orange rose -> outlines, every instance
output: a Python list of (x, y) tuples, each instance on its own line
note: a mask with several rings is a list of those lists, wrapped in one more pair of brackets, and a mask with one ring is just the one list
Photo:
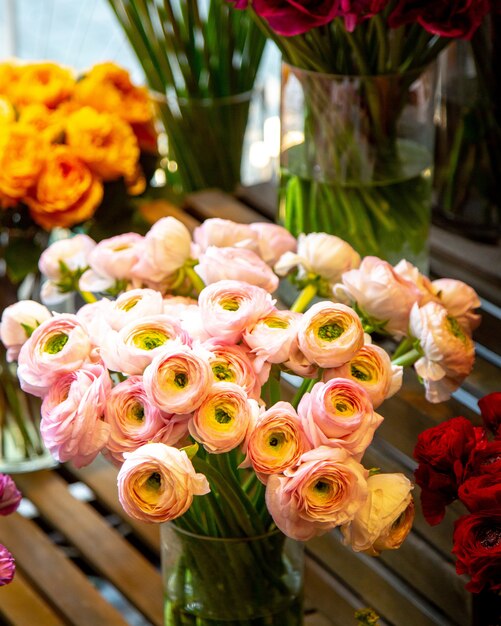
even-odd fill
[(144, 123), (150, 121), (153, 115), (152, 105), (149, 98), (147, 89), (135, 86), (131, 81), (129, 73), (124, 69), (112, 63), (108, 62), (95, 65), (76, 86), (75, 93), (75, 99), (83, 105), (88, 105), (102, 112), (114, 113), (130, 123)]
[(48, 230), (54, 227), (68, 227), (86, 220), (92, 216), (102, 200), (103, 188), (101, 183), (86, 166), (68, 147), (61, 145), (49, 147), (43, 167), (36, 185), (29, 197), (25, 198), (25, 202), (30, 208), (30, 213), (35, 222)]
[(16, 114), (14, 109), (8, 98), (0, 95), (0, 125), (8, 124), (15, 121)]
[(30, 127), (15, 123), (0, 126), (0, 205), (5, 207), (10, 206), (15, 206), (18, 202), (27, 192), (30, 187), (34, 184), (41, 169), (44, 143)]
[(58, 136), (62, 135), (64, 128), (62, 116), (56, 111), (48, 109), (45, 105), (38, 103), (34, 103), (23, 107), (20, 111), (19, 116), (19, 123), (32, 127), (34, 131), (38, 133), (49, 142), (55, 141)]
[(66, 123), (66, 142), (81, 159), (97, 174), (106, 181), (112, 180), (122, 177), (129, 179), (133, 178), (135, 174), (139, 157), (139, 149), (136, 138), (130, 126), (118, 117), (105, 113), (100, 113), (90, 107), (84, 107), (69, 116)]
[(10, 96), (16, 105), (21, 106), (33, 103), (43, 104), (50, 108), (55, 108), (72, 94), (75, 84), (75, 80), (70, 70), (53, 63), (46, 62), (29, 64), (15, 68), (19, 73), (19, 78), (9, 91)]
[(0, 94), (5, 96), (10, 97), (11, 91), (15, 86), (19, 78), (19, 67), (10, 63), (6, 62), (4, 63), (0, 63)]

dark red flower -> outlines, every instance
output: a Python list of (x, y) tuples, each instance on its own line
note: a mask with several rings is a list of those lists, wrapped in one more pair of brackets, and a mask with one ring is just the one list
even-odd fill
[(482, 445), (471, 452), (470, 459), (467, 465), (464, 477), (468, 478), (485, 474), (496, 474), (501, 478), (501, 438)]
[(501, 437), (501, 392), (495, 392), (485, 396), (478, 401), (478, 405), (481, 411), (482, 418), (486, 428), (492, 432), (497, 437)]
[(453, 539), (454, 543), (453, 552), (457, 557), (456, 568), (457, 574), (468, 574), (471, 578), (470, 582), (466, 585), (466, 589), (476, 593), (485, 588), (490, 589), (495, 592), (501, 592), (501, 513), (478, 513), (461, 517), (456, 521)]
[(357, 25), (363, 21), (377, 14), (383, 10), (390, 0), (341, 0), (341, 2), (338, 15), (344, 19), (346, 28), (351, 33)]
[[(306, 32), (316, 27), (324, 25), (332, 21), (339, 13), (340, 0), (253, 0), (252, 5), (254, 11), (268, 22), (271, 28), (280, 35), (291, 36)], [(243, 6), (242, 0), (237, 0), (237, 5)]]
[(484, 18), (491, 10), (491, 0), (400, 0), (395, 7), (389, 18), (389, 26), (395, 28), (403, 25), (417, 22), (426, 30), (431, 33), (446, 37), (470, 39)]
[(453, 502), (457, 497), (457, 484), (455, 478), (443, 473), (437, 472), (429, 465), (425, 463), (421, 463), (416, 470), (414, 475), (416, 483), (420, 486), (421, 490), (420, 498), (423, 514), (425, 518), (430, 525), (436, 525), (443, 519), (446, 506)]
[(501, 511), (501, 474), (497, 473), (490, 473), (472, 477), (467, 480), (459, 487), (458, 494), (459, 499), (463, 502), (470, 512), (497, 511)]
[(0, 474), (0, 515), (4, 516), (8, 515), (17, 509), (22, 498), (22, 495), (16, 486), (16, 485), (10, 476), (5, 474)]

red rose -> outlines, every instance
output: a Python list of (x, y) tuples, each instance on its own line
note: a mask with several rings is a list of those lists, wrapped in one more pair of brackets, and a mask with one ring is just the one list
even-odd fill
[(414, 475), (416, 483), (420, 486), (421, 490), (420, 497), (423, 514), (427, 522), (431, 525), (436, 525), (443, 519), (446, 506), (454, 501), (457, 497), (457, 484), (455, 479), (444, 473), (437, 472), (429, 465), (425, 463), (421, 463), (416, 470)]
[(485, 475), (474, 476), (465, 481), (459, 488), (458, 493), (459, 498), (463, 502), (470, 512), (497, 511), (501, 511), (501, 474), (497, 473), (483, 474)]
[(497, 437), (501, 437), (501, 392), (495, 392), (485, 396), (478, 401), (478, 405), (481, 411), (482, 418), (486, 428), (492, 432)]
[(396, 28), (402, 25), (417, 22), (426, 30), (431, 33), (446, 37), (470, 39), (486, 15), (490, 12), (491, 6), (490, 0), (400, 0), (389, 17), (389, 24), (391, 28)]
[(501, 480), (501, 440), (498, 439), (482, 445), (471, 452), (470, 459), (466, 468), (465, 477), (468, 478), (485, 474), (496, 474)]
[(457, 556), (456, 569), (458, 574), (467, 574), (472, 578), (466, 586), (466, 590), (477, 593), (486, 588), (490, 589), (495, 592), (501, 592), (501, 512), (495, 514), (491, 513), (466, 515), (456, 521), (453, 539), (454, 543), (452, 552)]
[[(330, 22), (338, 15), (340, 0), (253, 0), (252, 5), (254, 11), (268, 22), (271, 28), (280, 35), (291, 36), (306, 32), (316, 27), (324, 25)], [(238, 4), (242, 6), (242, 0), (237, 0)]]

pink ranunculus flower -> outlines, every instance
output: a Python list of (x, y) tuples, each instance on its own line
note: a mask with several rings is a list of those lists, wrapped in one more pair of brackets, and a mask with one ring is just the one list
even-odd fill
[(230, 220), (219, 218), (210, 218), (205, 220), (201, 225), (194, 229), (193, 234), (194, 247), (197, 253), (197, 257), (205, 252), (209, 247), (214, 246), (220, 248), (233, 247), (250, 249), (255, 252), (259, 252), (258, 236), (249, 224), (236, 223)]
[(89, 267), (99, 276), (107, 278), (112, 278), (116, 280), (129, 280), (130, 278), (132, 269), (144, 252), (144, 238), (140, 235), (132, 232), (119, 235), (100, 241), (91, 251), (88, 256)]
[(260, 256), (263, 261), (272, 267), (277, 263), (281, 256), (287, 252), (295, 252), (297, 248), (297, 240), (290, 232), (280, 225), (266, 222), (256, 222), (249, 225), (253, 232), (257, 234), (258, 250)]
[(128, 515), (145, 522), (165, 522), (181, 516), (191, 507), (194, 495), (203, 495), (211, 491), (208, 482), (204, 475), (196, 472), (185, 451), (159, 443), (148, 443), (125, 455), (125, 460), (117, 477), (119, 500)]
[(338, 237), (324, 233), (311, 233), (306, 235), (301, 233), (298, 238), (297, 253), (287, 252), (281, 257), (275, 265), (275, 270), (279, 276), (284, 276), (294, 268), (298, 268), (298, 279), (304, 279), (310, 274), (319, 275), (332, 285), (339, 281), (343, 273), (360, 265), (360, 255), (346, 242)]
[(298, 464), (300, 458), (311, 446), (304, 432), (301, 421), (292, 405), (288, 402), (280, 401), (275, 404), (266, 411), (260, 414), (252, 424), (247, 436), (244, 447), (246, 457), (240, 467), (252, 467), (262, 481), (267, 482), (268, 476), (272, 474), (281, 474), (287, 469), (294, 467)]
[(0, 473), (0, 516), (8, 515), (16, 511), (22, 498), (22, 494), (18, 489), (13, 479), (8, 475)]
[(92, 269), (88, 269), (83, 273), (78, 282), (78, 289), (83, 292), (86, 292), (100, 294), (112, 291), (116, 286), (116, 281), (113, 277), (100, 275)]
[(435, 288), (429, 278), (420, 272), (418, 268), (403, 258), (394, 268), (395, 272), (405, 279), (414, 284), (418, 289), (420, 293), (420, 297), (418, 302), (421, 307), (429, 301), (439, 301)]
[(260, 287), (271, 293), (278, 289), (279, 279), (267, 264), (253, 251), (245, 248), (218, 248), (211, 245), (199, 258), (199, 262), (194, 269), (207, 286), (222, 280), (239, 280)]
[(142, 445), (155, 440), (161, 432), (162, 442), (168, 445), (174, 445), (187, 433), (187, 418), (183, 418), (185, 422), (184, 426), (180, 420), (175, 420), (172, 415), (164, 413), (148, 401), (141, 376), (132, 376), (114, 387), (106, 400), (104, 419), (110, 428), (110, 436), (106, 445), (107, 455), (111, 457), (115, 463), (121, 464), (124, 459), (124, 453), (133, 451)]
[(266, 501), (268, 509), (279, 529), (288, 536), (301, 541), (305, 541), (352, 520), (367, 498), (367, 484), (366, 480), (368, 472), (343, 449), (321, 446), (303, 454), (297, 467), (285, 470), (283, 475), (273, 475), (269, 477), (266, 489)]
[(168, 315), (172, 315), (176, 316), (181, 317), (184, 312), (191, 307), (198, 306), (198, 301), (190, 297), (180, 296), (166, 295), (163, 299), (163, 313)]
[(89, 358), (92, 346), (88, 331), (75, 315), (67, 314), (62, 314), (54, 316), (40, 325), (33, 333), (30, 338), (21, 348), (18, 360), (18, 375), (22, 390), (42, 398), (47, 392), (50, 386), (58, 380), (60, 376), (76, 370), (82, 366)]
[(138, 279), (153, 282), (161, 282), (179, 270), (191, 256), (191, 234), (183, 223), (171, 216), (159, 219), (145, 235), (143, 256), (132, 269), (132, 276)]
[(307, 358), (300, 349), (297, 337), (291, 342), (289, 356), (288, 360), (284, 362), (283, 367), (294, 374), (300, 376), (307, 378), (317, 378), (318, 366)]
[(112, 329), (108, 321), (109, 310), (113, 303), (109, 300), (104, 298), (94, 302), (85, 304), (76, 312), (76, 316), (79, 322), (83, 324), (90, 338), (91, 343), (93, 347), (93, 352), (100, 352), (100, 347), (102, 346), (105, 339)]
[(199, 306), (203, 324), (209, 335), (230, 342), (238, 343), (242, 336), (245, 329), (252, 325), (259, 319), (273, 310), (275, 301), (271, 297), (269, 293), (263, 289), (240, 281), (232, 280), (225, 280), (213, 284), (203, 289), (199, 296)]
[(384, 419), (374, 411), (369, 395), (358, 383), (348, 379), (336, 378), (324, 383), (316, 383), (310, 392), (304, 395), (298, 407), (298, 413), (303, 422), (303, 426), (309, 440), (313, 446), (323, 445), (343, 448), (359, 460), (372, 440), (376, 429)]
[(164, 308), (162, 294), (155, 290), (146, 288), (142, 289), (133, 289), (125, 292), (119, 295), (116, 300), (112, 302), (106, 314), (106, 320), (113, 329), (119, 330), (129, 323), (140, 319), (146, 317), (159, 315), (165, 313)]
[(364, 258), (359, 268), (344, 273), (342, 277), (342, 285), (334, 286), (334, 296), (338, 299), (345, 299), (356, 304), (363, 314), (376, 321), (390, 334), (397, 339), (406, 336), (408, 330), (410, 310), (415, 303), (420, 301), (421, 293), (415, 284), (399, 275), (389, 263), (376, 257), (369, 256)]
[(243, 338), (245, 343), (252, 351), (258, 361), (273, 363), (277, 364), (287, 361), (290, 357), (292, 344), (297, 337), (299, 324), (302, 318), (302, 314), (293, 312), (288, 310), (284, 311), (276, 309), (257, 321), (254, 325), (246, 329)]
[(86, 268), (89, 264), (88, 259), (90, 253), (96, 245), (96, 242), (86, 235), (82, 234), (78, 234), (70, 238), (58, 240), (53, 243), (45, 250), (42, 253), (39, 260), (39, 269), (41, 273), (53, 282), (58, 282), (62, 277), (62, 270), (61, 263), (65, 266), (72, 272)]
[(5, 308), (2, 314), (0, 326), (0, 339), (7, 349), (7, 361), (11, 362), (16, 360), (22, 346), (28, 339), (33, 331), (42, 323), (52, 317), (50, 311), (43, 305), (35, 301), (29, 300), (22, 300)]
[(148, 399), (156, 406), (166, 413), (186, 414), (194, 411), (200, 406), (210, 392), (213, 376), (207, 352), (198, 346), (191, 348), (186, 345), (172, 345), (159, 354), (144, 371), (144, 385)]
[(399, 548), (410, 531), (414, 517), (414, 505), (411, 493), (414, 485), (401, 473), (393, 474), (375, 474), (367, 479), (368, 493), (368, 498), (357, 512), (353, 520), (341, 529), (346, 543), (356, 552), (364, 552), (372, 556), (378, 556), (383, 550)]
[(248, 398), (246, 393), (239, 385), (232, 383), (220, 383), (213, 386), (198, 409), (194, 411), (193, 417), (189, 424), (189, 432), (194, 439), (203, 445), (208, 452), (219, 454), (233, 450), (243, 442), (252, 420), (259, 412), (259, 406), (256, 401)]
[(323, 368), (337, 367), (350, 360), (364, 344), (364, 333), (360, 319), (353, 309), (340, 303), (320, 302), (312, 306), (302, 317), (298, 330), (298, 340), (299, 346), (304, 355), (312, 362)]
[(0, 587), (9, 584), (13, 580), (15, 572), (15, 561), (12, 555), (8, 549), (4, 545), (0, 544)]
[(446, 308), (434, 302), (430, 302), (422, 307), (414, 306), (410, 315), (410, 332), (412, 336), (418, 339), (423, 356), (414, 363), (414, 367), (417, 373), (423, 380), (428, 401), (436, 403), (447, 400), (453, 391), (457, 389), (472, 370), (475, 354), (473, 340), (454, 317), (450, 315)]
[(106, 399), (111, 390), (112, 384), (107, 370), (101, 364), (89, 364), (78, 370), (59, 377), (51, 387), (42, 404), (42, 417), (40, 429), (44, 443), (54, 457), (61, 462), (72, 461), (76, 467), (82, 467), (90, 463), (106, 445), (109, 437), (110, 427), (103, 419)]
[(183, 344), (190, 345), (191, 341), (190, 337), (181, 327), (174, 318), (162, 314), (145, 317), (132, 321), (117, 332), (112, 331), (107, 335), (101, 348), (101, 356), (107, 368), (113, 371), (123, 372), (128, 375), (137, 375), (142, 374), (148, 365), (171, 344), (178, 346)]
[(444, 278), (433, 281), (432, 285), (437, 294), (439, 301), (447, 310), (450, 315), (457, 319), (462, 328), (470, 334), (479, 326), (482, 317), (474, 311), (481, 306), (481, 302), (477, 294), (473, 288), (461, 281), (448, 278)]
[(344, 378), (354, 380), (365, 389), (369, 395), (374, 408), (379, 407), (384, 400), (392, 396), (402, 387), (403, 368), (397, 365), (393, 365), (387, 352), (382, 348), (376, 345), (368, 343), (363, 346), (350, 361), (338, 367), (325, 370), (323, 374), (323, 381), (326, 382), (333, 378)]
[(203, 343), (203, 347), (209, 352), (209, 361), (213, 374), (213, 383), (234, 383), (243, 388), (248, 396), (257, 400), (260, 398), (261, 386), (254, 364), (248, 351), (244, 346), (237, 345), (220, 342), (215, 337)]

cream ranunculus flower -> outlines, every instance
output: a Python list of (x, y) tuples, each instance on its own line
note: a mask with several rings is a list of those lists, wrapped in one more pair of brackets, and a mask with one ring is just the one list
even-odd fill
[(134, 452), (125, 454), (125, 460), (118, 474), (118, 489), (119, 499), (124, 509), (130, 516), (145, 522), (165, 522), (181, 516), (190, 508), (194, 495), (203, 495), (211, 491), (208, 482), (204, 475), (196, 472), (185, 451), (159, 443), (149, 443), (137, 448)]
[(298, 334), (298, 343), (303, 354), (312, 362), (323, 368), (337, 367), (352, 359), (364, 343), (364, 334), (361, 322), (355, 311), (346, 305), (327, 302), (321, 302), (312, 306), (304, 315), (299, 325)]
[(481, 306), (481, 302), (477, 294), (473, 288), (461, 281), (448, 278), (444, 278), (432, 281), (432, 286), (436, 290), (438, 299), (443, 306), (448, 310), (449, 314), (455, 317), (464, 330), (470, 334), (479, 326), (482, 317), (474, 311)]
[(367, 482), (368, 490), (368, 498), (355, 515), (354, 519), (347, 525), (342, 527), (345, 543), (349, 544), (355, 552), (364, 552), (372, 556), (378, 556), (383, 550), (398, 549), (405, 539), (411, 529), (414, 517), (414, 504), (411, 494), (413, 487), (412, 483), (401, 473), (394, 474), (376, 474), (368, 478)]
[(17, 359), (20, 350), (22, 346), (28, 339), (32, 332), (43, 322), (53, 317), (50, 312), (46, 307), (35, 301), (29, 300), (22, 300), (5, 308), (2, 314), (0, 326), (0, 339), (7, 349), (7, 360), (11, 362)]

